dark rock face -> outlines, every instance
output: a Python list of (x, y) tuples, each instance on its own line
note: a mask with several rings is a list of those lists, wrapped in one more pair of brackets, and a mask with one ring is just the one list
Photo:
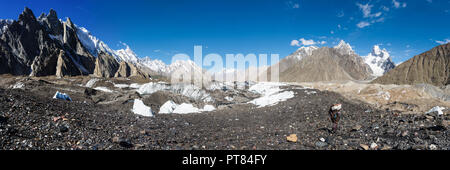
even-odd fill
[(119, 68), (119, 64), (114, 57), (111, 56), (105, 53), (100, 53), (97, 59), (96, 60), (95, 68), (94, 72), (94, 76), (100, 77), (104, 77), (109, 78), (114, 77), (116, 73)]
[[(81, 44), (76, 34), (73, 23), (68, 18), (68, 22), (60, 22), (55, 11), (51, 10), (47, 16), (41, 15), (37, 20), (34, 14), (29, 8), (25, 8), (17, 21), (13, 21), (2, 33), (0, 39), (0, 70), (0, 74), (26, 75), (35, 76), (43, 76), (56, 75), (59, 66), (64, 65), (64, 69), (59, 68), (59, 76), (63, 76), (70, 75), (70, 76), (91, 74), (93, 72), (95, 65), (93, 56), (89, 54)], [(60, 53), (64, 51), (64, 56)], [(68, 70), (69, 68), (74, 70)]]
[(383, 76), (373, 81), (373, 83), (386, 84), (420, 84), (424, 83), (431, 84), (437, 86), (445, 86), (450, 84), (450, 43), (433, 48), (432, 50), (431, 50), (414, 57), (400, 65)]
[[(57, 77), (86, 75), (93, 74), (99, 77), (124, 77), (137, 76), (148, 79), (149, 75), (144, 73), (134, 65), (127, 63), (120, 65), (114, 57), (106, 54), (100, 54), (97, 58), (84, 47), (77, 34), (78, 30), (73, 22), (69, 18), (64, 22), (59, 20), (56, 11), (50, 10), (49, 14), (41, 14), (38, 19), (29, 8), (25, 8), (17, 21), (4, 20), (0, 20), (0, 74), (24, 75), (35, 76), (49, 76), (56, 75)], [(120, 67), (121, 72), (117, 73)]]
[(56, 76), (59, 77), (70, 76), (83, 75), (83, 71), (78, 68), (74, 62), (70, 57), (67, 57), (67, 53), (65, 51), (61, 50), (59, 54), (57, 59), (56, 72)]
[(122, 61), (120, 64), (119, 68), (114, 77), (131, 77), (146, 78), (144, 79), (150, 78), (150, 75), (147, 74), (143, 72), (133, 64)]

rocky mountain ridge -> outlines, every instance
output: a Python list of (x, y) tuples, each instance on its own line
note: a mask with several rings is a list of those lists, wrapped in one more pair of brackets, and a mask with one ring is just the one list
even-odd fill
[(414, 57), (409, 60), (404, 62), (383, 76), (373, 81), (373, 83), (386, 84), (424, 84), (422, 83), (431, 84), (437, 86), (445, 86), (450, 84), (450, 43), (438, 46), (428, 51)]
[[(31, 9), (26, 8), (19, 16), (18, 20), (12, 21), (6, 20), (2, 20), (2, 31), (0, 37), (0, 74), (24, 75), (33, 76), (50, 76), (55, 75), (59, 77), (85, 75), (93, 74), (101, 77), (106, 76), (115, 75), (115, 64), (119, 65), (117, 59), (113, 57), (104, 57), (111, 54), (106, 53), (99, 59), (97, 54), (92, 54), (92, 50), (88, 49), (81, 40), (79, 36), (81, 31), (68, 17), (65, 21), (59, 20), (56, 11), (52, 10), (47, 14), (41, 14), (37, 19)], [(106, 58), (110, 64), (103, 65)], [(149, 74), (142, 77), (149, 77)], [(134, 65), (130, 63), (126, 65)], [(137, 76), (142, 74), (134, 74)]]

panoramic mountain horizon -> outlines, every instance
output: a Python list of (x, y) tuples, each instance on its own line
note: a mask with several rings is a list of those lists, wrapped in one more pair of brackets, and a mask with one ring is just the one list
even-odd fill
[[(302, 154), (286, 155), (284, 151), (313, 150), (325, 150), (329, 152), (344, 150), (378, 151), (391, 150), (402, 150), (413, 156), (411, 150), (450, 150), (450, 31), (449, 0), (338, 0), (151, 0), (118, 0), (112, 1), (96, 0), (63, 1), (57, 0), (14, 0), (0, 5), (0, 151), (39, 150), (140, 150), (149, 155), (136, 159), (131, 156), (110, 154), (107, 164), (133, 164), (142, 162), (153, 167), (199, 168), (230, 167), (263, 167), (296, 164)], [(84, 161), (61, 156), (57, 159), (41, 156), (46, 160), (30, 165), (41, 164), (56, 166), (54, 162), (75, 163)], [(377, 154), (374, 159), (363, 155), (361, 161), (343, 155), (344, 161), (336, 163), (385, 161)], [(307, 153), (306, 157), (334, 164), (335, 156), (315, 156)], [(37, 156), (15, 156), (7, 152), (6, 157), (28, 163), (27, 157), (36, 160)], [(432, 157), (433, 161), (421, 160), (421, 162), (441, 162)], [(174, 153), (168, 150), (182, 150)]]
[[(243, 53), (267, 54), (274, 53), (279, 54), (282, 59), (292, 53), (302, 46), (307, 46), (311, 45), (332, 47), (338, 44), (340, 40), (344, 40), (353, 46), (357, 54), (362, 55), (370, 53), (374, 45), (379, 45), (389, 51), (395, 63), (401, 63), (426, 50), (448, 41), (449, 35), (445, 28), (447, 22), (435, 22), (443, 19), (449, 15), (445, 8), (448, 2), (442, 1), (435, 1), (431, 3), (426, 1), (398, 2), (407, 6), (397, 6), (392, 1), (370, 2), (347, 1), (329, 2), (324, 0), (316, 1), (261, 1), (255, 5), (249, 1), (211, 2), (198, 0), (192, 1), (184, 6), (177, 5), (169, 6), (159, 1), (132, 1), (133, 6), (120, 4), (119, 1), (104, 3), (100, 1), (84, 1), (70, 2), (50, 1), (43, 3), (19, 0), (11, 3), (8, 8), (2, 7), (1, 19), (16, 19), (19, 13), (26, 6), (35, 11), (36, 15), (54, 9), (59, 12), (59, 18), (64, 20), (69, 17), (80, 26), (85, 28), (98, 38), (116, 50), (125, 49), (129, 46), (139, 58), (149, 57), (170, 64), (172, 56), (179, 53), (186, 53), (192, 56), (194, 45), (202, 45), (205, 53), (217, 53), (221, 55)], [(333, 10), (322, 10), (320, 16), (324, 16), (320, 23), (313, 23), (318, 20), (315, 12), (317, 7), (329, 8)], [(429, 32), (429, 35), (417, 34), (413, 37), (407, 36), (413, 32)], [(411, 12), (420, 7), (428, 12), (421, 13)], [(235, 9), (232, 15), (226, 15), (226, 9)], [(424, 14), (433, 15), (432, 20), (425, 19)], [(409, 31), (403, 31), (397, 26), (407, 26)], [(149, 13), (143, 13), (144, 8), (148, 8)], [(427, 25), (423, 27), (417, 27), (413, 25)], [(47, 7), (41, 4), (52, 4)], [(182, 13), (190, 13), (187, 15), (179, 15)], [(310, 14), (306, 20), (305, 14)], [(267, 18), (262, 20), (254, 18)], [(192, 26), (188, 23), (198, 24)]]

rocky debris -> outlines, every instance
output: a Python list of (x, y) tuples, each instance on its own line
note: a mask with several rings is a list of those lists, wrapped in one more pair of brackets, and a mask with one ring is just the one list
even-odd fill
[(370, 149), (375, 150), (379, 148), (379, 147), (376, 143), (372, 143), (370, 146)]
[(364, 144), (360, 144), (360, 147), (364, 149), (365, 150), (369, 150), (369, 146)]
[(429, 146), (430, 151), (431, 150), (437, 150), (438, 149), (436, 145), (432, 144)]
[(444, 86), (450, 84), (450, 43), (438, 46), (428, 51), (416, 56), (409, 60), (403, 63), (383, 76), (373, 81), (372, 83), (387, 84), (423, 84), (421, 83), (431, 84), (439, 87)]
[(446, 101), (450, 101), (450, 90), (448, 90), (450, 86), (450, 85), (447, 85), (446, 88), (441, 88), (428, 84), (417, 84), (413, 86), (415, 87), (414, 88), (418, 89), (425, 92), (430, 95), (441, 100)]
[(363, 127), (360, 125), (356, 125), (352, 127), (352, 131), (358, 131)]
[(117, 137), (113, 137), (115, 138), (112, 138), (112, 142), (115, 143), (116, 143), (122, 147), (125, 148), (132, 148), (134, 146), (131, 142), (130, 140), (122, 138)]
[[(352, 150), (365, 149), (359, 144), (364, 144), (370, 150), (389, 150), (432, 149), (448, 150), (450, 146), (448, 130), (444, 125), (450, 117), (445, 114), (439, 117), (427, 116), (420, 112), (413, 114), (400, 114), (394, 111), (380, 110), (360, 101), (347, 99), (336, 93), (318, 90), (316, 95), (308, 95), (303, 88), (296, 86), (285, 87), (295, 93), (294, 98), (269, 107), (259, 108), (249, 104), (234, 104), (226, 109), (194, 114), (157, 114), (152, 117), (136, 116), (132, 111), (134, 99), (139, 99), (156, 113), (161, 105), (170, 100), (175, 101), (178, 96), (183, 103), (192, 100), (187, 97), (166, 92), (158, 92), (151, 95), (133, 95), (132, 89), (116, 89), (116, 93), (97, 92), (93, 97), (103, 97), (103, 102), (96, 103), (84, 94), (86, 87), (78, 85), (87, 83), (88, 79), (79, 80), (71, 79), (76, 85), (59, 85), (55, 82), (49, 83), (34, 80), (26, 81), (20, 80), (26, 84), (24, 89), (0, 89), (0, 149), (27, 150), (25, 149), (98, 150), (135, 149), (140, 150), (185, 150), (198, 149), (202, 150), (231, 149), (249, 150), (253, 149), (272, 150), (288, 149), (293, 150)], [(330, 133), (332, 126), (329, 121), (328, 111), (334, 103), (343, 103), (342, 116), (339, 130), (335, 133)], [(63, 88), (74, 100), (70, 102), (50, 99), (49, 95), (54, 93), (56, 88)], [(288, 142), (286, 134), (296, 134), (298, 142)], [(203, 108), (205, 103), (195, 103), (196, 107)], [(355, 125), (361, 125), (357, 131), (353, 130)], [(407, 135), (401, 136), (404, 131), (408, 131)], [(104, 86), (100, 80), (98, 84)]]
[(97, 90), (89, 88), (86, 88), (84, 92), (84, 93), (86, 97), (95, 96), (97, 94)]
[(298, 138), (296, 134), (291, 134), (291, 135), (287, 137), (287, 141), (295, 143), (298, 141)]

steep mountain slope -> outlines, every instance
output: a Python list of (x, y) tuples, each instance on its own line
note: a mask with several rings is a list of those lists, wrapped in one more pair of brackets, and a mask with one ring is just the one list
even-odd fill
[(369, 65), (373, 72), (373, 75), (377, 77), (381, 76), (394, 68), (395, 68), (395, 64), (392, 60), (389, 53), (385, 48), (381, 50), (379, 46), (376, 44), (373, 48), (372, 52), (363, 59), (365, 59), (365, 63)]
[(100, 53), (96, 60), (96, 66), (94, 72), (94, 76), (100, 77), (104, 77), (109, 78), (114, 77), (117, 72), (119, 68), (119, 64), (116, 60), (116, 59), (111, 56), (111, 55), (101, 52), (103, 53)]
[(444, 86), (450, 84), (450, 43), (438, 46), (426, 52), (416, 56), (409, 60), (403, 63), (383, 76), (373, 81), (373, 83), (386, 84), (418, 84), (423, 83), (432, 84), (438, 86)]
[[(6, 20), (0, 20), (1, 31), (0, 42), (0, 74), (26, 75), (33, 76), (48, 76), (55, 75), (59, 77), (68, 76), (86, 75), (95, 73), (96, 76), (113, 77), (119, 66), (119, 61), (133, 62), (137, 62), (137, 57), (127, 45), (127, 49), (115, 51), (109, 48), (106, 44), (92, 36), (86, 29), (77, 27), (68, 17), (66, 21), (59, 20), (56, 11), (52, 10), (47, 15), (43, 13), (37, 19), (29, 7), (25, 9), (16, 21)], [(105, 54), (113, 57), (107, 57), (103, 56), (99, 57), (99, 54)], [(142, 76), (144, 78), (149, 76)]]
[(91, 34), (86, 28), (77, 26), (77, 34), (80, 39), (81, 42), (88, 50), (93, 56), (98, 56), (98, 54), (103, 53), (107, 54), (114, 57), (118, 62), (123, 61), (129, 62), (132, 63), (137, 63), (138, 59), (137, 55), (133, 52), (129, 46), (123, 43), (121, 44), (125, 46), (125, 49), (114, 50), (112, 49), (105, 43), (96, 37)]
[[(0, 38), (0, 43), (2, 51), (0, 55), (2, 67), (0, 74), (9, 73), (16, 75), (45, 76), (50, 75), (55, 75), (58, 57), (69, 58), (73, 62), (65, 62), (66, 65), (71, 64), (83, 72), (79, 74), (88, 74), (93, 71), (94, 67), (93, 60), (94, 58), (86, 52), (81, 44), (77, 42), (77, 38), (73, 29), (73, 25), (69, 18), (66, 22), (60, 22), (57, 18), (56, 13), (52, 10), (47, 16), (42, 15), (38, 20), (30, 9), (25, 8), (17, 21), (13, 21), (3, 32)], [(56, 37), (61, 37), (62, 42), (58, 41)], [(65, 55), (61, 55), (61, 50), (65, 51)], [(65, 74), (63, 71), (61, 74)]]
[(146, 78), (150, 78), (150, 75), (141, 71), (140, 69), (133, 64), (128, 62), (122, 61), (121, 61), (118, 69), (114, 76), (115, 77), (133, 77)]
[(271, 80), (272, 72), (272, 70), (279, 70), (278, 73), (279, 74), (294, 66), (304, 58), (313, 55), (311, 54), (319, 48), (315, 46), (310, 46), (308, 47), (302, 47), (297, 50), (297, 51), (286, 57), (280, 60), (280, 62), (269, 67), (261, 73), (258, 75), (260, 80), (268, 79), (266, 80)]
[(312, 52), (312, 55), (305, 57), (302, 60), (286, 70), (280, 73), (280, 81), (291, 82), (305, 82), (328, 81), (351, 80), (365, 80), (371, 77), (372, 71), (368, 65), (364, 63), (363, 59), (360, 56), (356, 55), (349, 44), (342, 41), (334, 48), (323, 47)]

